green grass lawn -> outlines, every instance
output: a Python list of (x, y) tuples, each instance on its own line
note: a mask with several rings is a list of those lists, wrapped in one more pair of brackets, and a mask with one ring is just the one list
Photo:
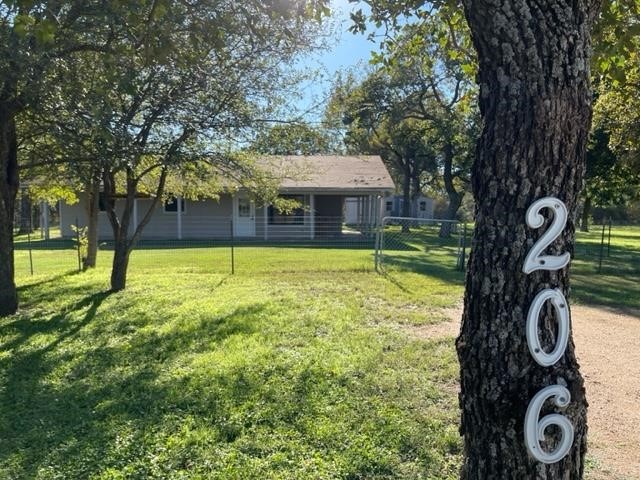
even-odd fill
[(604, 247), (601, 273), (599, 267), (600, 248), (602, 233), (601, 226), (594, 225), (589, 233), (579, 232), (574, 259), (572, 263), (572, 275), (573, 283), (572, 294), (576, 301), (587, 304), (604, 305), (610, 307), (640, 311), (640, 227), (616, 227), (612, 229), (611, 243), (610, 248)]
[[(455, 478), (460, 460), (456, 390), (457, 368), (452, 340), (423, 341), (411, 336), (411, 326), (443, 320), (441, 308), (455, 304), (461, 296), (461, 273), (456, 281), (411, 273), (392, 280), (362, 268), (365, 260), (370, 263), (371, 252), (338, 250), (329, 258), (319, 249), (293, 253), (301, 272), (279, 272), (277, 263), (271, 272), (246, 271), (233, 275), (206, 272), (207, 257), (194, 265), (189, 248), (161, 260), (147, 256), (133, 257), (128, 291), (107, 295), (108, 259), (105, 254), (96, 272), (19, 276), (22, 312), (0, 324), (0, 478), (50, 479), (59, 478), (215, 478), (262, 479)], [(57, 262), (62, 252), (41, 251), (40, 265)], [(263, 252), (263, 266), (283, 259)]]
[[(97, 270), (77, 274), (77, 254), (68, 242), (45, 244), (31, 251), (36, 274), (30, 275), (27, 249), (15, 252), (22, 307), (20, 313), (0, 323), (0, 478), (31, 479), (217, 478), (222, 479), (456, 479), (461, 458), (457, 401), (457, 363), (452, 339), (427, 340), (415, 337), (413, 327), (444, 320), (444, 309), (459, 303), (463, 292), (463, 273), (455, 270), (456, 242), (431, 239), (401, 245), (385, 259), (386, 275), (375, 274), (371, 249), (244, 246), (235, 250), (236, 275), (230, 275), (230, 248), (146, 248), (133, 253), (127, 291), (108, 295), (110, 251), (101, 251)], [(580, 301), (638, 308), (640, 279), (632, 266), (640, 244), (640, 229), (627, 229), (617, 236), (602, 274), (596, 275), (593, 255), (579, 250), (594, 248), (596, 232), (580, 237), (573, 266), (573, 297)]]

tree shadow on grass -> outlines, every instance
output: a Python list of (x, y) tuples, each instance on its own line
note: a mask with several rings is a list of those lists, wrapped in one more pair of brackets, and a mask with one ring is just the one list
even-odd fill
[(18, 293), (27, 293), (31, 290), (37, 287), (43, 286), (49, 284), (53, 284), (65, 278), (72, 277), (81, 273), (78, 269), (74, 269), (51, 276), (48, 276), (45, 278), (34, 282), (21, 284), (17, 288)]
[(588, 274), (583, 274), (578, 273), (573, 274), (572, 289), (572, 296), (582, 303), (587, 304), (608, 306), (620, 310), (636, 315), (640, 308), (640, 275), (612, 275), (592, 273)]
[[(102, 292), (85, 297), (46, 322), (20, 323), (21, 337), (10, 343), (22, 343), (20, 351), (0, 361), (0, 439), (12, 439), (0, 443), (0, 476), (7, 478), (34, 478), (44, 469), (63, 478), (87, 478), (117, 463), (140, 463), (143, 470), (154, 463), (151, 458), (144, 459), (144, 444), (156, 430), (163, 435), (179, 429), (186, 416), (199, 415), (221, 419), (226, 418), (221, 400), (212, 395), (198, 396), (188, 386), (189, 376), (166, 380), (167, 364), (184, 355), (193, 355), (214, 349), (232, 335), (251, 335), (255, 330), (254, 322), (264, 314), (265, 304), (248, 305), (221, 316), (203, 316), (194, 323), (165, 330), (149, 328), (159, 321), (160, 312), (152, 312), (148, 318), (136, 318), (135, 322), (100, 319), (96, 314), (101, 304), (111, 294)], [(228, 382), (247, 382), (235, 376)], [(39, 337), (49, 340), (40, 346)], [(148, 476), (142, 471), (141, 478)]]
[[(30, 323), (48, 317), (55, 312), (65, 312), (71, 310), (77, 310), (75, 303), (77, 298), (81, 298), (89, 292), (98, 290), (98, 285), (88, 285), (80, 282), (74, 285), (65, 284), (61, 285), (50, 284), (48, 287), (46, 283), (24, 291), (19, 295), (20, 305), (17, 318), (14, 322), (23, 322), (26, 318)], [(105, 291), (100, 291), (95, 294), (106, 293)]]
[[(432, 260), (426, 255), (414, 256), (385, 256), (381, 270), (385, 277), (391, 281), (397, 286), (407, 292), (413, 292), (412, 285), (410, 277), (405, 276), (407, 272), (419, 274), (435, 278), (444, 282), (455, 285), (463, 285), (464, 281), (464, 272), (457, 270), (455, 264), (456, 258), (447, 256), (447, 260), (451, 259), (451, 266), (444, 264), (440, 261)], [(423, 289), (424, 285), (419, 288)]]
[[(74, 334), (93, 319), (100, 304), (109, 296), (111, 292), (99, 292), (88, 296), (68, 306), (63, 312), (46, 319), (37, 319), (22, 317), (0, 326), (0, 337), (13, 333), (15, 338), (6, 343), (0, 345), (0, 351), (7, 351), (15, 348), (27, 341), (32, 335), (54, 333), (57, 339), (48, 346), (42, 353), (54, 348), (58, 344)], [(88, 307), (81, 321), (74, 321), (69, 318), (69, 313), (81, 310)], [(74, 289), (75, 292), (86, 291), (86, 287)]]

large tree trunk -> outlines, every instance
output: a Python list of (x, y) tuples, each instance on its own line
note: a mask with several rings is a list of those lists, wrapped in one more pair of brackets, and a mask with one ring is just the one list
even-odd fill
[[(458, 212), (462, 204), (463, 194), (461, 193), (450, 193), (449, 196), (446, 217), (447, 220), (455, 220)], [(448, 222), (442, 222), (439, 233), (439, 237), (444, 238), (449, 238), (452, 232), (453, 224)]]
[[(585, 151), (590, 123), (589, 47), (590, 5), (584, 2), (509, 0), (497, 3), (486, 0), (464, 0), (465, 12), (479, 58), (480, 107), (484, 124), (472, 173), (472, 182), (476, 211), (473, 246), (467, 275), (462, 329), (456, 343), (461, 368), (461, 432), (464, 437), (464, 462), (461, 475), (462, 479), (581, 479), (583, 472), (587, 438), (585, 393), (571, 337), (564, 356), (552, 367), (542, 367), (535, 362), (528, 349), (525, 333), (526, 314), (535, 295), (545, 288), (559, 288), (568, 298), (569, 288), (568, 267), (554, 272), (541, 270), (528, 274), (521, 272), (526, 254), (549, 225), (533, 230), (525, 224), (525, 212), (534, 201), (545, 196), (554, 196), (565, 202), (570, 215), (567, 227), (548, 251), (550, 255), (573, 250), (576, 212), (583, 177)], [(524, 440), (524, 418), (529, 402), (543, 388), (554, 384), (564, 384), (571, 394), (570, 404), (561, 414), (571, 421), (575, 431), (574, 441), (568, 455), (556, 464), (541, 464), (528, 454)], [(548, 301), (541, 313), (541, 337), (547, 352), (556, 333), (554, 317)], [(553, 439), (557, 440), (557, 430), (548, 429)], [(543, 414), (554, 409), (548, 401)]]
[(87, 206), (88, 223), (87, 224), (87, 252), (86, 256), (83, 260), (83, 267), (85, 270), (89, 268), (95, 268), (97, 259), (98, 245), (98, 227), (99, 207), (100, 185), (100, 180), (98, 176), (95, 177), (87, 190), (88, 197), (86, 206)]
[[(447, 209), (446, 220), (455, 220), (458, 211), (462, 203), (464, 193), (457, 191), (454, 184), (453, 169), (453, 146), (450, 140), (445, 143), (443, 154), (444, 160), (443, 179), (448, 198), (448, 205)], [(452, 227), (452, 223), (442, 222), (439, 234), (440, 238), (447, 238), (451, 235)]]
[(19, 186), (17, 156), (17, 142), (15, 120), (13, 113), (0, 104), (0, 316), (5, 316), (16, 312), (18, 305), (17, 293), (14, 276), (14, 253), (13, 234), (15, 207), (16, 198)]
[(586, 196), (583, 207), (582, 214), (580, 230), (583, 232), (589, 232), (589, 221), (591, 213), (591, 208), (592, 204), (591, 197)]

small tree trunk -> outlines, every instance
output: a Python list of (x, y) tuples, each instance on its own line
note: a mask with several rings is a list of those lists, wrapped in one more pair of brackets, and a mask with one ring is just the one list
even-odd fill
[(131, 250), (129, 242), (125, 239), (115, 242), (115, 248), (112, 266), (111, 279), (111, 290), (115, 292), (124, 290), (126, 286), (128, 267)]
[(16, 196), (19, 188), (17, 154), (17, 140), (14, 116), (0, 103), (0, 317), (16, 313), (18, 305), (17, 291), (14, 276), (14, 252), (13, 233)]
[(591, 197), (587, 196), (585, 199), (582, 212), (581, 225), (580, 230), (583, 232), (589, 232), (589, 221), (591, 213), (591, 209), (592, 205), (591, 201)]
[(103, 171), (103, 181), (104, 185), (106, 210), (112, 227), (115, 241), (115, 247), (111, 278), (111, 291), (122, 291), (126, 286), (127, 274), (130, 254), (137, 242), (144, 228), (150, 220), (163, 194), (168, 172), (167, 167), (162, 167), (155, 197), (142, 219), (134, 230), (130, 239), (128, 234), (133, 212), (134, 204), (137, 192), (137, 182), (132, 169), (126, 169), (126, 183), (127, 193), (121, 216), (117, 216), (115, 205), (115, 195), (116, 189), (115, 174), (107, 168)]
[[(458, 211), (462, 203), (463, 193), (457, 192), (453, 180), (453, 146), (451, 141), (447, 141), (444, 146), (443, 156), (444, 158), (444, 165), (443, 176), (445, 188), (448, 196), (448, 205), (447, 209), (446, 220), (455, 220)], [(440, 230), (439, 237), (444, 238), (448, 238), (451, 234), (452, 228), (452, 224), (447, 222), (442, 222)]]
[(26, 188), (22, 188), (20, 202), (20, 225), (19, 229), (18, 234), (22, 234), (33, 233), (32, 226), (32, 202), (30, 197)]
[[(407, 218), (411, 216), (411, 174), (409, 162), (406, 160), (404, 161), (403, 184), (403, 201), (402, 216)], [(402, 232), (406, 233), (410, 231), (410, 226), (408, 221), (403, 221), (402, 226)]]
[[(539, 270), (527, 275), (521, 271), (527, 253), (549, 226), (533, 229), (526, 226), (525, 213), (534, 200), (553, 195), (565, 203), (569, 213), (567, 226), (546, 253), (553, 255), (573, 251), (576, 212), (585, 166), (585, 154), (591, 115), (589, 32), (594, 13), (584, 0), (570, 2), (551, 0), (542, 3), (529, 0), (506, 0), (498, 3), (487, 0), (464, 0), (465, 12), (479, 60), (480, 108), (483, 118), (483, 127), (472, 172), (472, 183), (476, 207), (473, 247), (466, 277), (465, 302), (461, 332), (456, 342), (461, 369), (461, 432), (464, 437), (463, 479), (577, 480), (582, 478), (587, 441), (585, 390), (571, 337), (563, 357), (549, 368), (537, 364), (529, 352), (525, 331), (527, 313), (536, 294), (546, 288), (559, 288), (568, 299), (570, 289), (568, 268), (555, 271)], [(568, 455), (555, 464), (543, 464), (530, 457), (524, 442), (524, 417), (530, 401), (542, 388), (556, 384), (564, 384), (571, 394), (570, 404), (560, 413), (574, 425), (574, 440)], [(540, 315), (540, 335), (546, 352), (555, 344), (556, 324), (552, 308), (547, 301)], [(551, 441), (557, 438), (557, 430), (547, 429)], [(549, 401), (542, 415), (556, 410)]]
[(412, 176), (412, 216), (417, 217), (419, 216), (419, 203), (418, 201), (422, 193), (421, 191), (419, 174), (418, 176), (415, 172)]
[(87, 234), (87, 254), (83, 261), (83, 266), (84, 270), (91, 268), (95, 268), (97, 260), (98, 244), (98, 228), (99, 206), (100, 184), (99, 178), (95, 178), (88, 188), (87, 215), (88, 215)]

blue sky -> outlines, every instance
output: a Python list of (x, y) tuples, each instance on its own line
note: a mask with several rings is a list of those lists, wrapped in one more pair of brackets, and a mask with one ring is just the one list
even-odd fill
[(370, 57), (370, 52), (376, 49), (377, 45), (367, 39), (367, 35), (354, 35), (348, 31), (350, 24), (349, 12), (365, 6), (361, 4), (351, 4), (346, 0), (332, 0), (331, 5), (335, 27), (333, 44), (328, 51), (319, 52), (304, 59), (299, 64), (301, 69), (314, 68), (319, 68), (321, 72), (319, 76), (315, 76), (313, 81), (306, 82), (303, 87), (303, 99), (297, 102), (297, 108), (306, 113), (305, 118), (311, 122), (319, 120), (322, 116), (322, 104), (329, 92), (332, 80), (337, 72), (342, 70), (353, 69), (364, 71), (367, 67)]

